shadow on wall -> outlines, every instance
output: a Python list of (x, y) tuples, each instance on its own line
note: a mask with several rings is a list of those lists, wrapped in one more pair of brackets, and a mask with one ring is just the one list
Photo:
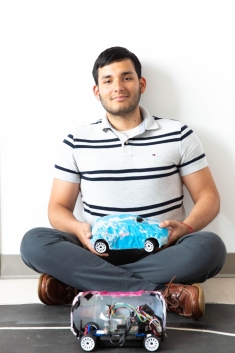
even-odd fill
[[(234, 185), (235, 165), (235, 161), (233, 153), (226, 142), (226, 135), (221, 138), (220, 134), (220, 139), (216, 136), (212, 136), (206, 131), (204, 131), (202, 127), (197, 133), (201, 140), (203, 144), (204, 149), (209, 165), (211, 171), (213, 176), (220, 195), (221, 200), (221, 204), (220, 213), (214, 222), (218, 233), (222, 235), (223, 240), (227, 240), (229, 244), (234, 242), (234, 206), (235, 190), (233, 186)], [(219, 134), (224, 133), (220, 131)]]
[[(210, 133), (210, 124), (208, 124), (206, 129), (197, 125), (196, 133), (200, 139), (207, 157), (208, 163), (221, 197), (221, 210), (220, 214), (213, 222), (214, 226), (219, 233), (224, 233), (225, 224), (232, 230), (234, 227), (234, 207), (232, 203), (235, 197), (233, 185), (235, 172), (235, 161), (229, 146), (226, 142), (227, 137), (226, 130), (230, 128), (225, 123), (222, 130), (215, 131), (216, 135)], [(179, 120), (189, 124), (193, 129), (193, 122), (182, 120), (183, 112), (183, 99), (180, 95), (178, 87), (172, 75), (161, 68), (160, 69), (148, 62), (143, 64), (143, 75), (147, 81), (147, 88), (145, 93), (141, 98), (140, 104), (148, 110), (151, 114), (161, 118), (166, 118)], [(184, 201), (186, 212), (190, 211), (193, 205), (191, 198), (186, 189)], [(202, 104), (202, 108), (205, 109), (203, 101), (197, 103)], [(222, 235), (225, 240), (230, 235)], [(207, 117), (211, 119), (210, 123), (213, 123), (213, 117)]]
[(163, 70), (156, 67), (148, 63), (144, 63), (143, 66), (144, 66), (142, 75), (146, 78), (147, 82), (147, 87), (145, 93), (142, 95), (140, 104), (149, 111), (151, 115), (154, 115), (161, 118), (178, 119), (180, 120), (180, 100), (176, 85), (171, 75)]

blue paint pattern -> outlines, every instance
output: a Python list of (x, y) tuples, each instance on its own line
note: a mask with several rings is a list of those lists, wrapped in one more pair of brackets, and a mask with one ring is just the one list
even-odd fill
[(158, 221), (142, 217), (138, 215), (134, 214), (115, 214), (106, 216), (97, 219), (92, 229), (92, 236), (90, 240), (93, 247), (94, 247), (96, 240), (103, 240), (107, 242), (110, 250), (133, 249), (143, 249), (147, 239), (157, 239), (160, 248), (167, 243), (169, 234), (169, 230), (166, 228), (160, 228)]

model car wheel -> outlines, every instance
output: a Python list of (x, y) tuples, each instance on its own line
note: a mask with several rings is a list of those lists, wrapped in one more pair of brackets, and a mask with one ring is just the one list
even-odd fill
[(159, 342), (156, 336), (151, 336), (153, 335), (146, 337), (144, 340), (144, 347), (149, 351), (153, 352), (157, 350), (159, 346)]
[(99, 240), (95, 242), (94, 248), (98, 253), (103, 254), (103, 253), (108, 252), (108, 245), (105, 241)]
[(96, 338), (89, 334), (87, 334), (83, 336), (82, 337), (80, 341), (81, 348), (85, 351), (90, 351), (94, 350), (96, 345)]
[(145, 245), (144, 248), (146, 252), (150, 252), (149, 253), (154, 251), (154, 250), (157, 246), (157, 241), (154, 239), (148, 239), (145, 241)]
[(93, 322), (89, 322), (85, 325), (87, 326), (90, 325), (91, 327), (89, 332), (93, 332), (93, 330), (98, 330), (99, 329), (99, 325), (97, 323)]

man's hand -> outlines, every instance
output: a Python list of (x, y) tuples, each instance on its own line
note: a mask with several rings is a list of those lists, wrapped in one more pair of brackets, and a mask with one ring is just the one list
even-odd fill
[(159, 226), (162, 228), (169, 228), (169, 236), (167, 245), (164, 246), (164, 248), (168, 247), (176, 243), (178, 239), (179, 239), (190, 232), (189, 231), (188, 227), (181, 223), (177, 221), (173, 220), (167, 220), (165, 221), (160, 223)]
[(68, 182), (54, 178), (48, 209), (49, 220), (53, 228), (72, 234), (77, 236), (84, 248), (99, 256), (108, 256), (108, 254), (100, 254), (96, 252), (93, 248), (90, 243), (90, 239), (92, 235), (91, 230), (91, 226), (87, 223), (78, 221), (73, 213), (77, 198), (79, 194), (80, 186), (79, 184)]
[(92, 246), (90, 242), (90, 238), (92, 237), (91, 228), (91, 226), (87, 223), (83, 222), (79, 222), (77, 228), (77, 230), (76, 235), (82, 244), (84, 248), (89, 250), (91, 252), (99, 256), (110, 256), (106, 253), (102, 254), (97, 253)]
[(190, 225), (195, 231), (199, 231), (209, 224), (216, 216), (219, 212), (220, 205), (220, 201), (219, 194), (216, 187), (208, 166), (198, 171), (188, 175), (182, 177), (182, 181), (188, 190), (192, 198), (194, 205), (191, 211), (185, 220), (184, 219), (185, 224), (179, 222), (174, 220), (165, 220), (164, 222), (160, 223), (160, 227), (164, 228), (169, 227), (170, 232), (168, 244), (165, 247), (172, 245), (179, 239), (190, 232), (190, 229), (186, 224)]

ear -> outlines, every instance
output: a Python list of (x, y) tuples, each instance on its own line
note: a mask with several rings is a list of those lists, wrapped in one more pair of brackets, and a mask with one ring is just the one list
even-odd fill
[(99, 90), (97, 85), (96, 84), (93, 88), (93, 91), (95, 96), (98, 101), (100, 101)]
[(141, 77), (139, 81), (140, 83), (140, 89), (142, 95), (145, 91), (146, 87), (146, 79), (143, 77)]

